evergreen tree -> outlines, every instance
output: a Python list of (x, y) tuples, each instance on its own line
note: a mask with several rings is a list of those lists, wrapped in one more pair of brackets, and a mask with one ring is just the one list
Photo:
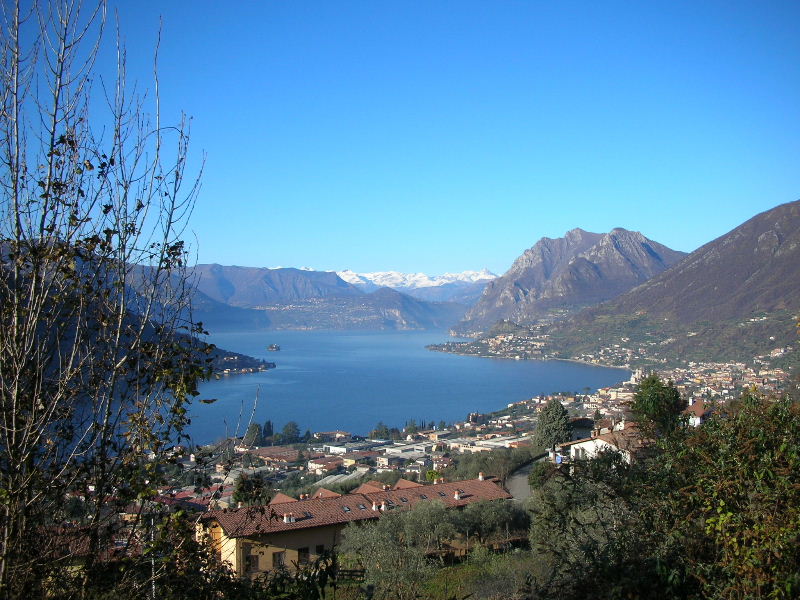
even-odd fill
[(388, 427), (383, 421), (379, 421), (374, 430), (370, 434), (370, 438), (381, 439), (389, 439), (391, 435)]
[(293, 421), (289, 421), (283, 428), (282, 432), (282, 436), (284, 443), (290, 444), (295, 443), (299, 440), (300, 436), (300, 432), (299, 427), (297, 423)]
[(247, 430), (243, 438), (242, 442), (244, 446), (260, 446), (262, 443), (262, 429), (257, 423), (253, 423), (249, 425)]
[(534, 437), (534, 444), (541, 448), (551, 448), (558, 444), (571, 440), (572, 428), (567, 411), (556, 398), (550, 400), (540, 414)]
[(657, 374), (651, 374), (641, 382), (635, 395), (631, 407), (640, 429), (648, 435), (659, 437), (666, 435), (675, 430), (680, 423), (681, 414), (687, 405), (671, 382), (665, 384)]
[(274, 432), (273, 428), (273, 424), (271, 420), (267, 420), (263, 425), (262, 434), (264, 440), (268, 440), (273, 436)]

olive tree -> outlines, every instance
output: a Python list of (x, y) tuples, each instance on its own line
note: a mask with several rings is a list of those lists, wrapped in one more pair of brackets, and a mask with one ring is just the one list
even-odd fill
[(378, 520), (362, 523), (351, 523), (344, 529), (344, 538), (339, 550), (344, 560), (354, 560), (365, 569), (365, 581), (375, 587), (376, 597), (399, 600), (417, 598), (425, 581), (434, 571), (434, 564), (426, 555), (425, 544), (431, 539), (426, 535), (416, 535), (420, 532), (407, 531), (414, 511), (403, 512), (394, 511), (382, 516)]
[[(106, 20), (106, 5), (102, 0), (88, 7), (76, 0), (35, 2), (3, 1), (0, 32), (0, 356), (0, 595), (47, 594), (46, 583), (72, 572), (84, 590), (107, 548), (141, 547), (148, 538), (144, 522), (132, 522), (122, 531), (113, 516), (126, 504), (152, 496), (165, 453), (187, 423), (186, 406), (208, 368), (203, 352), (210, 350), (191, 336), (200, 329), (191, 320), (182, 231), (198, 190), (198, 180), (186, 172), (189, 147), (187, 120), (181, 116), (176, 126), (163, 126), (158, 111), (158, 81), (149, 97), (153, 109), (149, 117), (142, 98), (131, 96), (125, 85), (125, 48), (117, 47), (118, 67), (99, 87), (100, 74), (95, 71)], [(80, 519), (71, 518), (66, 509), (77, 501), (83, 503)], [(80, 571), (62, 569), (78, 561), (85, 566)], [(147, 577), (158, 578), (155, 565)]]

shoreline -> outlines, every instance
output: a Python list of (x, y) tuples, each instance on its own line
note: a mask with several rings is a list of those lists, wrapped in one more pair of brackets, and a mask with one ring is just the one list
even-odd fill
[(560, 361), (604, 368), (610, 368), (632, 371), (635, 369), (630, 366), (623, 366), (592, 362), (575, 358), (546, 357), (534, 358), (519, 358), (508, 356), (480, 354), (476, 353), (472, 353), (452, 352), (445, 350), (434, 348), (426, 345), (426, 349), (432, 352), (438, 352), (460, 356), (468, 356), (482, 358), (500, 359), (504, 360), (533, 361), (538, 361), (542, 362), (551, 361)]

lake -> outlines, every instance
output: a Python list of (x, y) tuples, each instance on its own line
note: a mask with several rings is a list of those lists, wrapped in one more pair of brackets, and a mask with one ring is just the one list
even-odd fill
[[(560, 391), (583, 392), (588, 387), (593, 391), (629, 378), (628, 371), (564, 361), (521, 361), (464, 356), (427, 351), (425, 345), (453, 339), (444, 332), (260, 331), (212, 335), (210, 341), (225, 349), (250, 355), (277, 363), (277, 368), (254, 374), (228, 375), (201, 385), (199, 398), (218, 399), (212, 404), (194, 402), (190, 408), (192, 422), (188, 430), (195, 443), (208, 443), (227, 436), (242, 435), (249, 421), (261, 424), (270, 419), (278, 432), (290, 420), (297, 422), (301, 430), (322, 431), (341, 429), (357, 434), (366, 434), (381, 420), (391, 427), (401, 427), (410, 419), (448, 423), (464, 420), (469, 412), (486, 412), (501, 409), (511, 402)], [(279, 352), (267, 352), (268, 344), (279, 344)]]

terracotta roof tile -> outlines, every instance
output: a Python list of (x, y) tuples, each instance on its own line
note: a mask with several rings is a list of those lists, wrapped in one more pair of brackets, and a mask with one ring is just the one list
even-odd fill
[(358, 487), (350, 492), (350, 494), (359, 494), (372, 492), (378, 490), (382, 490), (384, 485), (386, 485), (381, 482), (377, 481), (370, 481), (363, 483)]
[(463, 506), (481, 500), (508, 499), (512, 496), (491, 480), (480, 481), (476, 479), (396, 490), (374, 490), (369, 493), (352, 493), (344, 496), (308, 499), (284, 504), (209, 511), (200, 518), (204, 521), (217, 520), (229, 537), (244, 537), (268, 533), (289, 531), (379, 518), (381, 510), (373, 510), (373, 505), (379, 507), (384, 504), (387, 509), (410, 507), (422, 501), (439, 500), (449, 507)]
[(316, 498), (336, 498), (341, 496), (341, 494), (332, 491), (323, 487), (320, 487), (314, 492), (313, 497)]
[(281, 492), (279, 492), (270, 500), (269, 505), (283, 504), (293, 502), (297, 502), (298, 500), (288, 495)]
[(401, 478), (396, 482), (392, 488), (396, 490), (399, 489), (406, 489), (411, 488), (422, 487), (422, 484), (414, 482)]

